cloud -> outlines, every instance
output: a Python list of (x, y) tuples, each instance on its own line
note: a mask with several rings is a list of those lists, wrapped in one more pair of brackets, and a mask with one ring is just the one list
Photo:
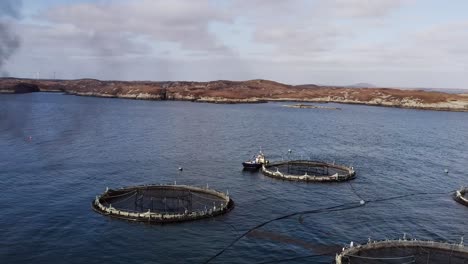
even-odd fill
[[(376, 78), (387, 81), (399, 80), (403, 83), (405, 78), (385, 77), (383, 73), (400, 72), (399, 76), (409, 76), (409, 72), (425, 71), (417, 76), (439, 71), (458, 72), (454, 76), (461, 80), (458, 73), (468, 65), (468, 44), (467, 21), (452, 22), (450, 18), (439, 16), (429, 4), (412, 0), (293, 0), (289, 1), (257, 0), (248, 1), (226, 0), (184, 0), (162, 1), (143, 0), (61, 1), (52, 6), (46, 5), (39, 9), (36, 15), (19, 22), (12, 19), (19, 14), (9, 11), (8, 30), (9, 34), (16, 33), (23, 39), (22, 47), (15, 57), (10, 57), (6, 65), (20, 74), (34, 72), (39, 68), (50, 73), (43, 76), (51, 76), (55, 70), (63, 78), (90, 77), (108, 79), (191, 80), (268, 78), (291, 83), (309, 82), (336, 83), (338, 78), (342, 84), (362, 82), (380, 83)], [(1, 0), (2, 12), (12, 9)], [(418, 17), (424, 6), (424, 21)]]
[(303, 56), (312, 55), (315, 53), (325, 52), (333, 49), (336, 42), (345, 36), (350, 33), (341, 28), (333, 26), (321, 27), (314, 28), (297, 28), (285, 27), (267, 28), (255, 31), (254, 40), (259, 42), (276, 46), (277, 52), (284, 53), (288, 55)]
[(241, 12), (245, 6), (245, 2), (235, 2), (232, 7), (251, 24), (255, 26), (253, 40), (259, 43), (273, 46), (277, 52), (287, 56), (305, 56), (332, 51), (341, 43), (346, 42), (375, 25), (375, 19), (383, 19), (402, 6), (402, 1), (396, 0), (382, 0), (378, 1), (364, 0), (345, 0), (311, 1), (299, 0), (274, 2), (263, 0), (254, 0), (254, 5), (246, 12)]
[(172, 42), (187, 50), (210, 50), (217, 51), (227, 49), (223, 44), (217, 41), (216, 36), (208, 30), (211, 22), (218, 21), (228, 22), (228, 20), (206, 0), (197, 1), (185, 0), (175, 0), (166, 2), (146, 0), (124, 2), (115, 2), (106, 4), (84, 3), (58, 7), (48, 11), (43, 16), (49, 21), (56, 24), (73, 26), (77, 31), (86, 33), (95, 37), (97, 46), (104, 50), (106, 45), (111, 45), (112, 41), (129, 42), (137, 38), (145, 38), (153, 43), (162, 42)]
[(414, 36), (416, 40), (416, 44), (426, 50), (438, 51), (444, 55), (468, 55), (468, 31), (466, 30), (468, 27), (468, 21), (458, 21), (460, 22), (455, 22), (440, 24), (416, 33)]
[(151, 49), (146, 43), (142, 42), (133, 41), (130, 36), (123, 34), (112, 34), (91, 32), (79, 29), (71, 25), (61, 24), (45, 25), (18, 24), (16, 30), (23, 36), (27, 39), (24, 44), (30, 49), (30, 54), (35, 55), (46, 54), (52, 56), (89, 57), (106, 57), (117, 56), (140, 55), (146, 54)]
[[(333, 15), (337, 17), (346, 18), (378, 18), (383, 17), (389, 14), (402, 6), (403, 0), (338, 0), (330, 0), (322, 3), (324, 3), (322, 8), (326, 9), (326, 13)], [(408, 0), (405, 2), (409, 2)]]
[[(215, 7), (210, 0), (193, 1), (187, 0), (161, 1), (138, 0), (134, 1), (109, 1), (93, 3), (83, 3), (63, 4), (43, 10), (32, 18), (40, 23), (25, 22), (16, 25), (15, 29), (24, 39), (24, 47), (22, 51), (21, 58), (17, 58), (18, 63), (29, 60), (31, 63), (21, 71), (33, 71), (42, 64), (64, 64), (64, 67), (53, 66), (47, 71), (53, 72), (60, 68), (67, 71), (67, 77), (71, 73), (84, 78), (82, 73), (86, 73), (89, 77), (112, 79), (132, 79), (131, 75), (143, 76), (132, 69), (138, 69), (146, 74), (150, 73), (152, 68), (159, 72), (172, 72), (161, 68), (179, 64), (169, 63), (168, 60), (193, 57), (223, 55), (230, 57), (234, 57), (233, 53), (223, 44), (211, 30), (211, 23), (227, 23), (231, 21), (228, 15)], [(149, 69), (143, 69), (136, 64), (144, 60), (145, 67), (149, 67), (149, 62), (153, 62), (154, 66)], [(94, 69), (91, 72), (85, 69)]]
[(150, 55), (154, 52), (168, 52), (162, 49), (171, 42), (174, 56), (174, 49), (184, 56), (215, 56), (219, 54), (230, 57), (236, 56), (236, 52), (228, 48), (219, 32), (212, 32), (209, 27), (214, 23), (230, 23), (243, 18), (252, 29), (252, 44), (265, 44), (272, 47), (272, 51), (288, 56), (297, 56), (312, 55), (333, 50), (337, 44), (353, 36), (357, 30), (345, 24), (336, 23), (336, 19), (352, 19), (385, 16), (400, 5), (400, 0), (383, 0), (379, 1), (355, 0), (306, 1), (302, 0), (280, 1), (254, 0), (249, 2), (233, 1), (226, 6), (215, 5), (211, 0), (194, 1), (190, 0), (175, 0), (168, 2), (145, 0), (91, 3), (81, 3), (57, 6), (39, 15), (38, 18), (47, 21), (47, 26), (39, 26), (30, 25), (29, 33), (35, 35), (33, 42), (42, 42), (44, 48), (47, 41), (50, 45), (70, 43), (60, 47), (69, 50), (74, 49), (76, 54), (90, 54), (103, 57), (142, 54)]
[(275, 1), (266, 0), (252, 0), (248, 2), (240, 1), (231, 1), (232, 11), (238, 14), (249, 16), (254, 19), (263, 20), (268, 17), (273, 21), (282, 22), (286, 20), (285, 17), (298, 19), (319, 17), (322, 19), (327, 17), (331, 20), (335, 18), (368, 18), (385, 16), (399, 8), (404, 4), (412, 2), (414, 0), (319, 0), (321, 1), (305, 0)]
[(368, 68), (397, 70), (418, 71), (427, 71), (454, 72), (465, 71), (468, 66), (468, 33), (466, 29), (468, 26), (468, 21), (461, 21), (437, 24), (418, 30), (403, 32), (392, 39), (384, 41), (370, 41), (365, 44), (355, 45), (342, 50), (338, 55), (342, 63), (349, 65), (359, 60), (359, 69)]

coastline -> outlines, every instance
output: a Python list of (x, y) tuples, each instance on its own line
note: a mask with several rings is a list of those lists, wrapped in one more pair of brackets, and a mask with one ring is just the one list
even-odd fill
[(266, 80), (234, 81), (192, 82), (109, 81), (103, 81), (91, 79), (69, 80), (39, 80), (8, 78), (0, 78), (0, 94), (12, 94), (36, 92), (62, 92), (69, 95), (145, 100), (168, 101), (184, 101), (221, 104), (244, 104), (276, 102), (325, 103), (356, 104), (362, 105), (424, 110), (463, 112), (468, 112), (468, 94), (451, 94), (439, 92), (419, 90), (404, 90), (393, 88), (352, 88), (325, 86), (309, 85), (294, 86)]

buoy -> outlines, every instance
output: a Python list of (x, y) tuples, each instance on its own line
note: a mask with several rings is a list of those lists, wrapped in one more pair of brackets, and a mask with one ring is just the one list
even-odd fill
[(445, 173), (449, 173), (449, 170), (447, 169), (444, 170)]
[(365, 204), (365, 201), (364, 200), (360, 200), (360, 204), (363, 205)]

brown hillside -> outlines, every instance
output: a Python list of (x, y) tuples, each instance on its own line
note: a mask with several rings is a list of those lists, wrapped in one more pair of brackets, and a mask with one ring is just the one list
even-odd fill
[(38, 80), (7, 78), (0, 78), (0, 92), (5, 93), (46, 91), (59, 91), (71, 94), (93, 96), (159, 100), (183, 100), (224, 103), (238, 103), (285, 100), (294, 101), (329, 102), (350, 103), (439, 110), (468, 111), (468, 97), (464, 95), (420, 90), (406, 90), (390, 88), (354, 88), (307, 85), (293, 86), (272, 81), (266, 80), (232, 81), (222, 80), (207, 82), (176, 81), (172, 82), (129, 81), (103, 81), (92, 79), (66, 80)]

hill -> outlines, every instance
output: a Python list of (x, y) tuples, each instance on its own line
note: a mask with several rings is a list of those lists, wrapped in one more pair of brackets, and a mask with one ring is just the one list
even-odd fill
[(199, 102), (222, 103), (257, 103), (271, 101), (327, 102), (410, 108), (455, 111), (468, 111), (468, 96), (445, 93), (437, 91), (411, 90), (406, 90), (391, 88), (359, 88), (324, 86), (310, 84), (296, 86), (265, 80), (232, 81), (224, 80), (205, 82), (175, 81), (165, 82), (137, 81), (103, 81), (92, 79), (66, 80), (39, 80), (8, 78), (0, 78), (0, 93), (49, 92), (63, 92), (67, 94), (86, 96), (127, 98), (132, 99), (161, 100), (179, 100)]

